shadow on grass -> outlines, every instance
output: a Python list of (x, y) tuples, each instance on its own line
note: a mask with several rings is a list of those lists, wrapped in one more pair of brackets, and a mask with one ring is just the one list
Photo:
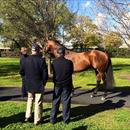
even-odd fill
[[(120, 108), (124, 106), (126, 101), (124, 100), (119, 100), (118, 102), (114, 103), (110, 100), (105, 101), (104, 103), (96, 104), (91, 104), (87, 106), (81, 106), (73, 107), (71, 110), (71, 121), (69, 122), (74, 122), (87, 118), (96, 114), (107, 110), (111, 110), (116, 108)], [(79, 127), (72, 129), (75, 130), (87, 130), (87, 126), (79, 126)], [(48, 115), (44, 117), (44, 123), (50, 122), (49, 121), (49, 115)], [(63, 121), (62, 116), (60, 116), (57, 118), (57, 122), (59, 122)], [(62, 111), (59, 111), (59, 115), (61, 112)]]
[(0, 127), (3, 128), (10, 124), (14, 123), (18, 123), (19, 122), (23, 123), (25, 118), (25, 114), (26, 113), (22, 112), (8, 117), (6, 117), (0, 118)]
[(71, 129), (74, 130), (87, 130), (87, 126), (80, 126), (76, 128)]
[(102, 112), (108, 110), (114, 109), (116, 108), (120, 108), (124, 106), (126, 101), (124, 100), (119, 100), (118, 102), (114, 103), (110, 100), (105, 101), (104, 103), (96, 104), (91, 104), (87, 106), (80, 106), (72, 108), (71, 111), (72, 115), (71, 113), (71, 120), (72, 122), (79, 121), (79, 120), (87, 118), (96, 114), (100, 112)]
[(5, 66), (1, 65), (0, 66), (0, 76), (6, 76), (10, 75), (11, 72), (15, 73), (19, 73), (19, 65), (17, 64), (12, 64), (14, 65), (8, 64), (10, 65), (3, 65)]
[[(96, 114), (100, 112), (101, 112), (112, 109), (119, 108), (123, 107), (125, 103), (125, 100), (119, 100), (118, 102), (114, 103), (110, 100), (107, 100), (106, 102), (98, 104), (93, 104), (86, 106), (81, 106), (75, 107), (71, 109), (71, 122), (79, 121), (79, 120), (87, 118)], [(24, 123), (25, 113), (23, 112), (17, 114), (13, 115), (12, 115), (8, 117), (4, 117), (0, 118), (0, 127), (3, 128), (13, 123)], [(49, 121), (50, 115), (48, 114), (44, 116), (43, 115), (42, 123), (48, 123)], [(72, 129), (75, 130), (86, 130), (87, 128), (87, 126), (79, 126), (79, 127)], [(48, 112), (52, 109), (50, 108), (48, 108), (42, 111), (47, 112)], [(62, 117), (60, 116), (57, 121), (58, 122), (62, 121)], [(31, 121), (33, 124), (33, 119)], [(61, 113), (61, 112), (62, 111), (58, 112)]]
[[(25, 123), (24, 119), (25, 121), (25, 112), (22, 112), (8, 117), (4, 117), (0, 118), (0, 128), (3, 128), (7, 126), (8, 125), (15, 123)], [(51, 117), (48, 115), (43, 117), (42, 118), (42, 123), (43, 123), (50, 121), (45, 119)], [(47, 112), (51, 110), (51, 108), (48, 108), (43, 110), (45, 112)], [(30, 122), (33, 123), (34, 120), (32, 119), (34, 118), (31, 118)], [(34, 117), (34, 113), (33, 112), (32, 117), (33, 117)], [(45, 120), (47, 121), (44, 121)]]
[(113, 69), (114, 71), (125, 70), (130, 68), (130, 64), (115, 64), (117, 65), (113, 65)]

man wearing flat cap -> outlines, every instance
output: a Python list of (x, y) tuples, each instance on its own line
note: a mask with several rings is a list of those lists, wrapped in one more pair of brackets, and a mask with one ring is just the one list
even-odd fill
[(30, 121), (30, 120), (32, 117), (32, 110), (33, 102), (35, 99), (34, 116), (34, 124), (37, 125), (41, 122), (42, 114), (42, 105), (43, 97), (44, 87), (46, 83), (48, 78), (48, 74), (47, 67), (45, 60), (39, 56), (39, 53), (40, 49), (38, 45), (33, 45), (32, 48), (32, 54), (29, 56), (27, 58), (23, 65), (22, 64), (21, 71), (22, 72), (21, 74), (25, 76), (25, 79), (27, 87), (28, 97), (27, 102), (27, 106), (25, 118), (25, 121)]
[(36, 49), (39, 49), (39, 55), (42, 56), (42, 46), (39, 39), (38, 38), (34, 38), (32, 46), (33, 47), (37, 46), (38, 48)]
[[(25, 61), (28, 56), (27, 52), (28, 53), (28, 48), (27, 47), (21, 47), (20, 53), (21, 52), (21, 57), (20, 57), (20, 69), (23, 63), (24, 64)], [(22, 88), (21, 88), (21, 91), (22, 91), (22, 97), (24, 98), (25, 97), (27, 96), (27, 90), (26, 90), (26, 82), (25, 82), (25, 76), (21, 76), (22, 79)], [(21, 70), (21, 69), (20, 70)], [(21, 72), (20, 73), (21, 73)]]
[(72, 61), (69, 60), (64, 57), (65, 55), (65, 49), (63, 48), (59, 48), (57, 52), (59, 56), (53, 63), (52, 65), (53, 73), (54, 90), (53, 94), (53, 98), (52, 109), (50, 117), (50, 122), (54, 124), (55, 122), (56, 124), (56, 120), (59, 109), (60, 101), (62, 98), (62, 108), (63, 120), (65, 124), (68, 124), (70, 119), (70, 112), (71, 98), (72, 84), (73, 65)]

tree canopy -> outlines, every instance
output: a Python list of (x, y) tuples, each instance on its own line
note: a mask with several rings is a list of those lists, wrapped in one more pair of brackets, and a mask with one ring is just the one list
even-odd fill
[[(128, 47), (130, 47), (130, 43), (129, 45), (128, 41), (130, 38), (130, 1), (128, 0), (95, 0), (95, 2), (97, 6), (98, 7), (94, 9), (98, 11), (96, 12), (100, 12), (103, 16), (104, 14), (105, 18), (108, 18), (107, 23), (109, 22), (109, 26), (109, 31), (115, 31), (119, 33), (120, 33), (120, 35)], [(103, 29), (102, 27), (102, 31), (104, 29), (105, 31), (106, 27), (105, 25)], [(114, 30), (110, 30), (112, 27), (113, 29)]]
[(88, 47), (97, 46), (101, 43), (102, 39), (100, 35), (98, 35), (98, 29), (97, 27), (92, 21), (89, 17), (83, 16), (77, 16), (73, 26), (71, 28), (69, 33), (70, 33), (71, 40), (72, 39), (74, 39), (74, 42), (73, 46), (82, 48), (84, 47)]
[(66, 28), (72, 24), (74, 14), (70, 12), (66, 5), (66, 1), (64, 0), (53, 0), (55, 1), (49, 0), (9, 0), (11, 1), (5, 0), (0, 0), (1, 4), (0, 5), (0, 15), (4, 22), (2, 26), (2, 30), (1, 30), (0, 34), (8, 39), (13, 41), (19, 45), (20, 46), (24, 44), (26, 44), (30, 45), (32, 37), (35, 36), (43, 40), (45, 40), (49, 35), (54, 36), (59, 35), (61, 34), (60, 27), (62, 26)]
[[(48, 36), (56, 37), (62, 37), (68, 41), (73, 42), (73, 46), (82, 48), (85, 47), (90, 47), (95, 46), (99, 47), (103, 43), (105, 47), (112, 46), (118, 47), (122, 42), (122, 37), (126, 42), (126, 37), (128, 40), (130, 36), (129, 29), (129, 12), (128, 8), (129, 4), (127, 0), (123, 2), (119, 0), (95, 0), (95, 4), (97, 5), (97, 10), (100, 10), (101, 12), (111, 16), (111, 20), (116, 22), (114, 29), (116, 28), (113, 35), (113, 30), (109, 30), (104, 33), (100, 33), (103, 31), (87, 16), (77, 15), (77, 12), (72, 12), (67, 5), (67, 0), (0, 0), (0, 17), (4, 22), (0, 26), (0, 35), (6, 39), (4, 40), (9, 40), (13, 41), (18, 48), (24, 45), (29, 46), (31, 45), (33, 37), (38, 37), (41, 41), (42, 45)], [(123, 30), (119, 30), (118, 25), (121, 25), (123, 28)], [(105, 25), (104, 23), (104, 28), (106, 28)]]
[(103, 43), (106, 49), (108, 49), (115, 48), (115, 49), (120, 47), (121, 46), (123, 42), (121, 37), (119, 33), (115, 32), (110, 32), (108, 33), (104, 36)]

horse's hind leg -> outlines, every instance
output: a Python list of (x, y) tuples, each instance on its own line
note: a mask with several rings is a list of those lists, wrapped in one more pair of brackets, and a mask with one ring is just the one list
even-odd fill
[(106, 74), (104, 73), (102, 77), (104, 90), (104, 94), (101, 99), (101, 100), (105, 100), (108, 94), (108, 92), (106, 88)]

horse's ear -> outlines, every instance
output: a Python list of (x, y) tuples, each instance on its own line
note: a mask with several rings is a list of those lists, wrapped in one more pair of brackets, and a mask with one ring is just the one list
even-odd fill
[(48, 36), (46, 36), (45, 40), (47, 43), (48, 39)]

